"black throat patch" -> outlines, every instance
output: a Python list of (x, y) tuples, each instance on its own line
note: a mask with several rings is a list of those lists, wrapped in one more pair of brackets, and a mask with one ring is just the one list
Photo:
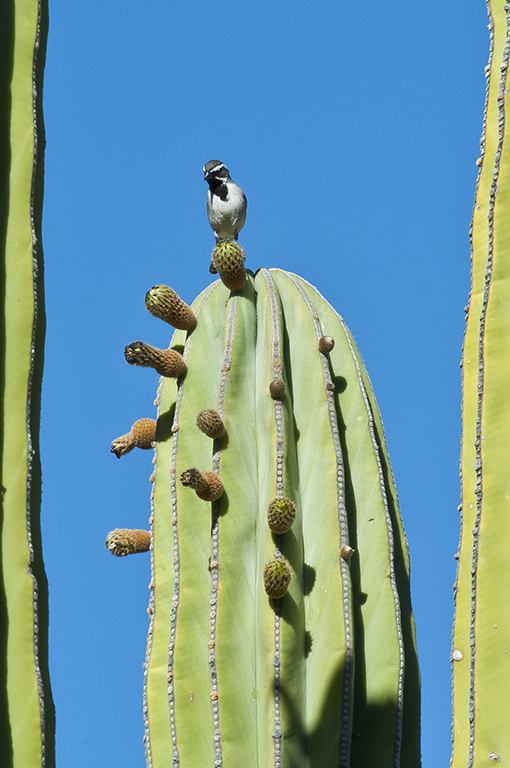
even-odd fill
[(214, 179), (209, 182), (209, 187), (212, 195), (218, 196), (222, 201), (226, 201), (228, 198), (228, 187), (222, 180)]

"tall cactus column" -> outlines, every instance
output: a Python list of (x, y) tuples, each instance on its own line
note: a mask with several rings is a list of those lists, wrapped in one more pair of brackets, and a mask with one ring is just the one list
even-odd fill
[(452, 654), (454, 714), (452, 767), (487, 766), (500, 761), (510, 762), (510, 581), (509, 577), (510, 501), (510, 158), (508, 115), (509, 18), (510, 5), (492, 1), (490, 9), (491, 54), (487, 73), (488, 81), (480, 173), (478, 181), (472, 229), (472, 284), (463, 355), (463, 430), (461, 467), (462, 483), (462, 529), (456, 595), (456, 613)]
[[(409, 592), (408, 554), (379, 415), (367, 376), (351, 336), (340, 317), (310, 284), (288, 272), (261, 269), (234, 293), (217, 281), (195, 300), (196, 328), (176, 331), (170, 347), (183, 356), (187, 370), (179, 379), (164, 377), (160, 386), (151, 523), (152, 576), (145, 688), (146, 745), (148, 766), (222, 766), (226, 768), (303, 766), (377, 768), (419, 765), (419, 678)], [(126, 358), (132, 363), (131, 352), (141, 341), (126, 347)]]
[(41, 227), (44, 136), (41, 107), (47, 21), (47, 4), (36, 0), (15, 0), (0, 3), (0, 219), (1, 267), (0, 284), (3, 294), (1, 368), (2, 488), (0, 576), (0, 764), (9, 768), (31, 768), (54, 765), (54, 720), (47, 665), (47, 633), (48, 615), (46, 579), (42, 562), (40, 523), (40, 498), (39, 419), (44, 337), (44, 304), (42, 272)]

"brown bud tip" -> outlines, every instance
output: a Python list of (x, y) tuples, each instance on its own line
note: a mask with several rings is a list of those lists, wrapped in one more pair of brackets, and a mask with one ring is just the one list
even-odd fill
[(287, 562), (279, 559), (274, 559), (265, 565), (263, 573), (264, 585), (265, 590), (268, 596), (274, 599), (282, 598), (287, 591), (291, 578), (291, 571)]
[(106, 541), (106, 546), (112, 554), (119, 557), (141, 552), (147, 552), (150, 548), (150, 532), (144, 530), (116, 529), (108, 534)]
[(153, 368), (160, 375), (172, 378), (178, 378), (186, 372), (187, 367), (183, 357), (177, 351), (170, 349), (162, 350), (140, 341), (136, 341), (125, 347), (125, 359), (129, 364), (134, 365)]
[(326, 355), (330, 353), (334, 347), (335, 343), (333, 337), (329, 336), (324, 336), (319, 339), (318, 346), (319, 350), (322, 354)]
[(284, 381), (280, 379), (274, 379), (269, 386), (269, 391), (271, 396), (274, 400), (278, 400), (283, 398), (284, 394), (285, 394), (286, 388)]
[(225, 425), (220, 415), (217, 411), (210, 409), (206, 409), (199, 412), (196, 419), (196, 424), (199, 429), (209, 437), (215, 439), (222, 437), (225, 432)]
[(192, 468), (181, 473), (181, 481), (184, 486), (193, 488), (201, 500), (210, 501), (214, 501), (222, 495), (224, 489), (222, 480), (216, 473), (208, 471), (200, 472), (197, 468)]
[(212, 253), (212, 266), (216, 270), (225, 286), (233, 291), (239, 291), (244, 287), (246, 280), (246, 271), (244, 266), (245, 254), (240, 245), (236, 242), (227, 240), (217, 244)]
[(146, 295), (145, 300), (145, 306), (151, 314), (163, 320), (174, 327), (178, 329), (191, 331), (195, 328), (197, 321), (196, 317), (192, 309), (184, 302), (180, 298), (174, 290), (165, 285), (157, 285), (150, 289)]
[(135, 444), (131, 432), (113, 440), (111, 446), (111, 452), (115, 454), (119, 458), (124, 455), (130, 452), (135, 446)]
[(355, 550), (348, 545), (343, 545), (340, 550), (340, 554), (342, 558), (346, 561), (350, 559), (355, 552)]
[(267, 521), (270, 529), (277, 534), (282, 534), (288, 531), (294, 522), (296, 515), (296, 508), (294, 503), (288, 498), (282, 497), (273, 500), (268, 507), (267, 512)]

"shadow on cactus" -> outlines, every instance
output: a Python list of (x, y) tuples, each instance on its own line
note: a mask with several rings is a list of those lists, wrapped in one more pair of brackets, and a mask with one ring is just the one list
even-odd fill
[[(305, 768), (419, 766), (419, 676), (409, 590), (409, 559), (381, 422), (368, 377), (351, 335), (341, 318), (311, 284), (287, 271), (261, 269), (254, 275), (248, 271), (243, 289), (232, 292), (218, 280), (201, 293), (190, 308), (163, 285), (147, 293), (150, 312), (168, 321), (168, 313), (157, 306), (158, 296), (191, 319), (188, 328), (175, 331), (170, 347), (182, 353), (184, 377), (161, 378), (150, 530), (152, 574), (144, 696), (147, 764), (154, 768), (220, 766), (227, 768)], [(136, 341), (126, 349), (128, 362), (145, 365), (152, 354), (161, 373), (162, 351)], [(116, 534), (117, 555), (128, 551), (126, 530)]]

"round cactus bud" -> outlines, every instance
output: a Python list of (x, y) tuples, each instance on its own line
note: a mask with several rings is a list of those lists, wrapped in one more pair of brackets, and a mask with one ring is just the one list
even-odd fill
[(319, 339), (318, 346), (320, 352), (325, 355), (329, 354), (334, 347), (335, 343), (333, 337), (329, 336), (324, 336)]
[(135, 446), (141, 449), (147, 450), (151, 448), (156, 438), (156, 428), (157, 424), (156, 420), (148, 418), (138, 420), (134, 423), (131, 429), (131, 432), (133, 436)]
[(244, 287), (246, 280), (246, 273), (244, 265), (245, 253), (239, 244), (233, 241), (226, 240), (217, 244), (212, 253), (212, 265), (216, 270), (225, 286), (233, 291), (239, 291)]
[(220, 415), (217, 411), (210, 409), (204, 409), (197, 414), (196, 423), (197, 427), (205, 434), (209, 437), (215, 439), (222, 437), (225, 432), (225, 425)]
[(182, 473), (180, 478), (181, 482), (184, 486), (193, 488), (200, 499), (211, 502), (216, 500), (222, 495), (224, 488), (223, 483), (219, 475), (213, 472), (207, 471), (200, 472), (197, 468), (192, 468)]
[(196, 317), (192, 309), (184, 302), (180, 298), (174, 290), (165, 285), (156, 285), (147, 292), (145, 299), (145, 306), (152, 315), (159, 318), (178, 329), (191, 331), (195, 328), (197, 321)]
[(340, 550), (340, 554), (342, 558), (342, 559), (347, 560), (346, 561), (350, 559), (355, 552), (355, 550), (348, 545), (343, 545)]
[(274, 379), (269, 386), (269, 391), (271, 396), (274, 400), (278, 400), (282, 399), (285, 393), (286, 389), (284, 381), (280, 379)]
[(171, 378), (178, 378), (186, 372), (187, 367), (183, 357), (177, 351), (170, 349), (162, 350), (140, 341), (136, 341), (125, 347), (124, 355), (127, 362), (132, 365), (147, 367), (153, 368), (159, 375)]
[(142, 552), (147, 552), (150, 548), (151, 537), (149, 531), (134, 529), (115, 529), (108, 534), (106, 540), (106, 546), (112, 554), (119, 557)]
[(263, 575), (265, 591), (269, 597), (276, 599), (283, 597), (287, 591), (291, 578), (291, 571), (287, 562), (279, 559), (274, 559), (265, 565)]
[(275, 498), (269, 505), (267, 511), (267, 521), (270, 529), (277, 534), (282, 534), (288, 531), (294, 522), (296, 515), (296, 508), (294, 503), (288, 498), (283, 497)]
[(136, 447), (146, 450), (150, 449), (156, 438), (156, 423), (155, 419), (145, 418), (139, 420), (132, 425), (130, 432), (113, 440), (111, 447), (111, 452), (115, 454), (118, 458), (128, 453)]

